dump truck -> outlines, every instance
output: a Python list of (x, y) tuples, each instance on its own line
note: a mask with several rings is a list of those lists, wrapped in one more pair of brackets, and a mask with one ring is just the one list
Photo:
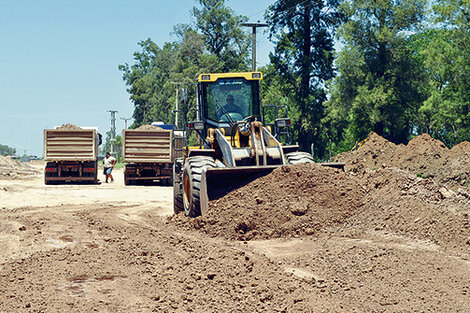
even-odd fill
[(79, 182), (98, 183), (97, 172), (98, 174), (98, 147), (101, 142), (101, 137), (96, 127), (80, 127), (69, 124), (62, 125), (64, 126), (44, 130), (44, 147), (45, 173), (44, 178), (45, 184), (50, 184), (62, 182)]
[[(173, 188), (175, 213), (183, 212), (188, 216), (193, 217), (206, 214), (209, 201), (219, 198), (234, 189), (240, 187), (257, 178), (268, 174), (279, 166), (303, 163), (315, 163), (312, 155), (306, 152), (299, 151), (299, 145), (286, 145), (278, 141), (277, 137), (271, 133), (271, 127), (266, 127), (261, 115), (260, 92), (260, 82), (263, 77), (262, 72), (245, 72), (243, 73), (227, 73), (201, 74), (198, 79), (196, 108), (197, 114), (196, 120), (187, 122), (187, 137), (190, 131), (195, 132), (199, 144), (195, 146), (185, 146), (183, 150), (183, 157), (175, 159), (174, 168), (174, 181)], [(290, 119), (284, 117), (275, 119), (274, 126), (278, 129), (282, 129), (291, 124)], [(340, 168), (344, 168), (344, 163), (321, 163), (322, 165)]]
[(126, 164), (125, 166), (124, 179), (125, 185), (131, 185), (139, 182), (148, 183), (158, 181), (167, 186), (172, 185), (174, 155), (172, 145), (173, 130), (169, 129), (165, 129), (156, 126), (144, 125), (137, 129), (127, 129), (123, 130), (123, 148), (123, 160)]

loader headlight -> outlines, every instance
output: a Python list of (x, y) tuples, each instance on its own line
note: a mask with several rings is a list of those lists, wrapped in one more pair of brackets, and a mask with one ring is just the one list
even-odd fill
[(257, 72), (256, 73), (252, 73), (252, 78), (255, 79), (260, 79), (261, 77), (261, 73)]
[(284, 128), (290, 125), (291, 123), (290, 119), (288, 118), (280, 118), (275, 120), (275, 124), (277, 128)]
[(188, 122), (188, 128), (190, 129), (199, 130), (203, 130), (204, 128), (204, 122), (202, 121), (191, 121), (193, 122)]
[(211, 78), (209, 77), (211, 76), (206, 74), (201, 76), (201, 80), (206, 81), (207, 80), (208, 82)]

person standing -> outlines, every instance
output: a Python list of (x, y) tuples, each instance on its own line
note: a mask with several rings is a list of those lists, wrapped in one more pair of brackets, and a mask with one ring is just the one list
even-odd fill
[(108, 180), (109, 178), (111, 183), (115, 181), (114, 180), (112, 174), (112, 170), (115, 164), (116, 164), (116, 160), (115, 158), (111, 156), (109, 152), (106, 152), (106, 155), (104, 159), (103, 158), (104, 168), (104, 175), (106, 175), (105, 183), (108, 183)]

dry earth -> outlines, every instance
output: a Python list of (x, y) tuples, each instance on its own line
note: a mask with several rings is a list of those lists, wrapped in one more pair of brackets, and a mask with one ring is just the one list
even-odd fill
[[(0, 176), (0, 312), (470, 312), (470, 199), (467, 182), (460, 178), (468, 177), (469, 163), (459, 163), (468, 157), (468, 146), (464, 143), (457, 149), (438, 151), (414, 153), (428, 159), (425, 169), (415, 166), (409, 156), (402, 158), (406, 145), (396, 154), (397, 147), (377, 137), (356, 151), (341, 156), (348, 164), (347, 173), (310, 164), (280, 169), (211, 203), (208, 217), (192, 219), (172, 215), (172, 188), (155, 186), (123, 186), (123, 172), (116, 171), (114, 184), (45, 186), (40, 172), (31, 171), (15, 178)], [(443, 158), (458, 169), (457, 181), (450, 178), (457, 171), (445, 169), (440, 172), (431, 166), (429, 160)], [(409, 168), (401, 168), (385, 162), (396, 158)], [(429, 177), (428, 172), (443, 174), (438, 179)]]

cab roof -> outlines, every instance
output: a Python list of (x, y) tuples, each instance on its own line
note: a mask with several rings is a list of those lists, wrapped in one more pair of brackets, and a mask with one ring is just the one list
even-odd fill
[(237, 73), (208, 73), (200, 74), (198, 80), (198, 82), (214, 82), (218, 80), (220, 78), (244, 78), (247, 80), (256, 80), (258, 81), (263, 79), (263, 74), (260, 72), (239, 72)]

